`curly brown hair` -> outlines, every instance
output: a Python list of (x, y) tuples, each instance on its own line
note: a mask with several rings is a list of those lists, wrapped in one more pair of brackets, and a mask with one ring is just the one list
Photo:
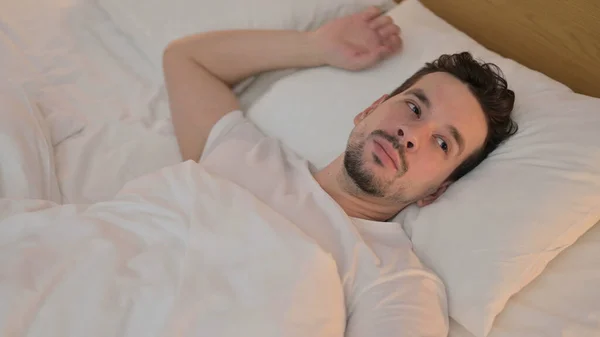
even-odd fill
[(433, 61), (427, 63), (390, 94), (388, 99), (407, 90), (425, 75), (437, 72), (444, 72), (452, 75), (468, 86), (471, 92), (478, 101), (485, 115), (488, 129), (486, 138), (482, 147), (468, 157), (451, 173), (447, 180), (452, 182), (458, 180), (476, 167), (493, 151), (503, 142), (518, 131), (518, 126), (511, 116), (514, 107), (515, 93), (509, 89), (500, 67), (492, 63), (486, 63), (475, 60), (468, 51), (454, 54), (445, 54)]

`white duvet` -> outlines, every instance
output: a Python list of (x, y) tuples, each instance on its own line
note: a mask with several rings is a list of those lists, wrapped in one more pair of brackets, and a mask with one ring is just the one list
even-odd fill
[(232, 336), (343, 336), (345, 321), (343, 295), (334, 261), (291, 223), (245, 190), (230, 182), (207, 172), (198, 164), (188, 161), (135, 180), (127, 185), (111, 200), (87, 206), (63, 205), (16, 201), (0, 204), (3, 215), (0, 221), (0, 324), (0, 334), (4, 336)]

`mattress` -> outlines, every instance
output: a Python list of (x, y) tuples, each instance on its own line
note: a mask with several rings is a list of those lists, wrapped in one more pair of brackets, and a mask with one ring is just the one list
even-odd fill
[[(1, 79), (21, 83), (37, 102), (44, 114), (60, 116), (54, 122), (59, 124), (78, 120), (84, 127), (55, 146), (56, 170), (64, 203), (87, 204), (107, 199), (115, 194), (127, 181), (180, 161), (177, 145), (170, 128), (166, 95), (160, 73), (151, 67), (149, 62), (115, 27), (104, 12), (95, 6), (93, 0), (22, 0), (2, 3), (0, 13), (0, 53), (3, 59), (0, 65)], [(490, 337), (531, 336), (536, 327), (546, 326), (551, 330), (567, 332), (564, 336), (598, 336), (600, 329), (600, 298), (587, 292), (600, 284), (600, 226), (595, 226), (592, 230), (553, 262), (541, 277), (512, 299), (495, 324)], [(244, 96), (244, 104), (248, 105), (261, 93), (261, 89), (283, 73), (260, 79)], [(554, 310), (560, 302), (577, 298), (577, 306), (568, 317)], [(452, 320), (450, 337), (472, 337), (467, 331)], [(566, 270), (570, 273), (578, 273), (588, 286), (578, 287), (570, 282)], [(582, 261), (575, 257), (585, 254), (591, 258)], [(548, 294), (549, 289), (562, 289)]]

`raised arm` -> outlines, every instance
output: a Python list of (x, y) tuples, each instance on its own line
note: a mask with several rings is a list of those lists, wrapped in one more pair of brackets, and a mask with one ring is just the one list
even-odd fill
[(399, 28), (393, 24), (389, 17), (380, 15), (379, 9), (373, 7), (360, 13), (335, 20), (313, 32), (249, 30), (221, 31), (193, 35), (174, 41), (166, 48), (163, 58), (163, 66), (173, 125), (183, 160), (199, 160), (212, 127), (226, 113), (240, 108), (239, 102), (230, 88), (246, 78), (265, 71), (289, 68), (302, 68), (329, 65), (351, 70), (360, 70), (373, 65), (400, 48)]

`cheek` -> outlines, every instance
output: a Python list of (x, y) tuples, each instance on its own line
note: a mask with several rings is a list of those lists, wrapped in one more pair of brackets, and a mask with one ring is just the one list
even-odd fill
[(375, 111), (367, 118), (365, 120), (370, 131), (378, 129), (386, 130), (391, 134), (395, 134), (395, 128), (399, 126), (407, 123), (407, 115), (398, 109), (394, 110), (388, 107), (386, 108), (381, 108)]
[(418, 156), (409, 159), (409, 173), (413, 175), (414, 179), (423, 184), (429, 185), (443, 182), (452, 171), (454, 167), (449, 161), (444, 159), (442, 155), (434, 153), (427, 153), (424, 151)]

